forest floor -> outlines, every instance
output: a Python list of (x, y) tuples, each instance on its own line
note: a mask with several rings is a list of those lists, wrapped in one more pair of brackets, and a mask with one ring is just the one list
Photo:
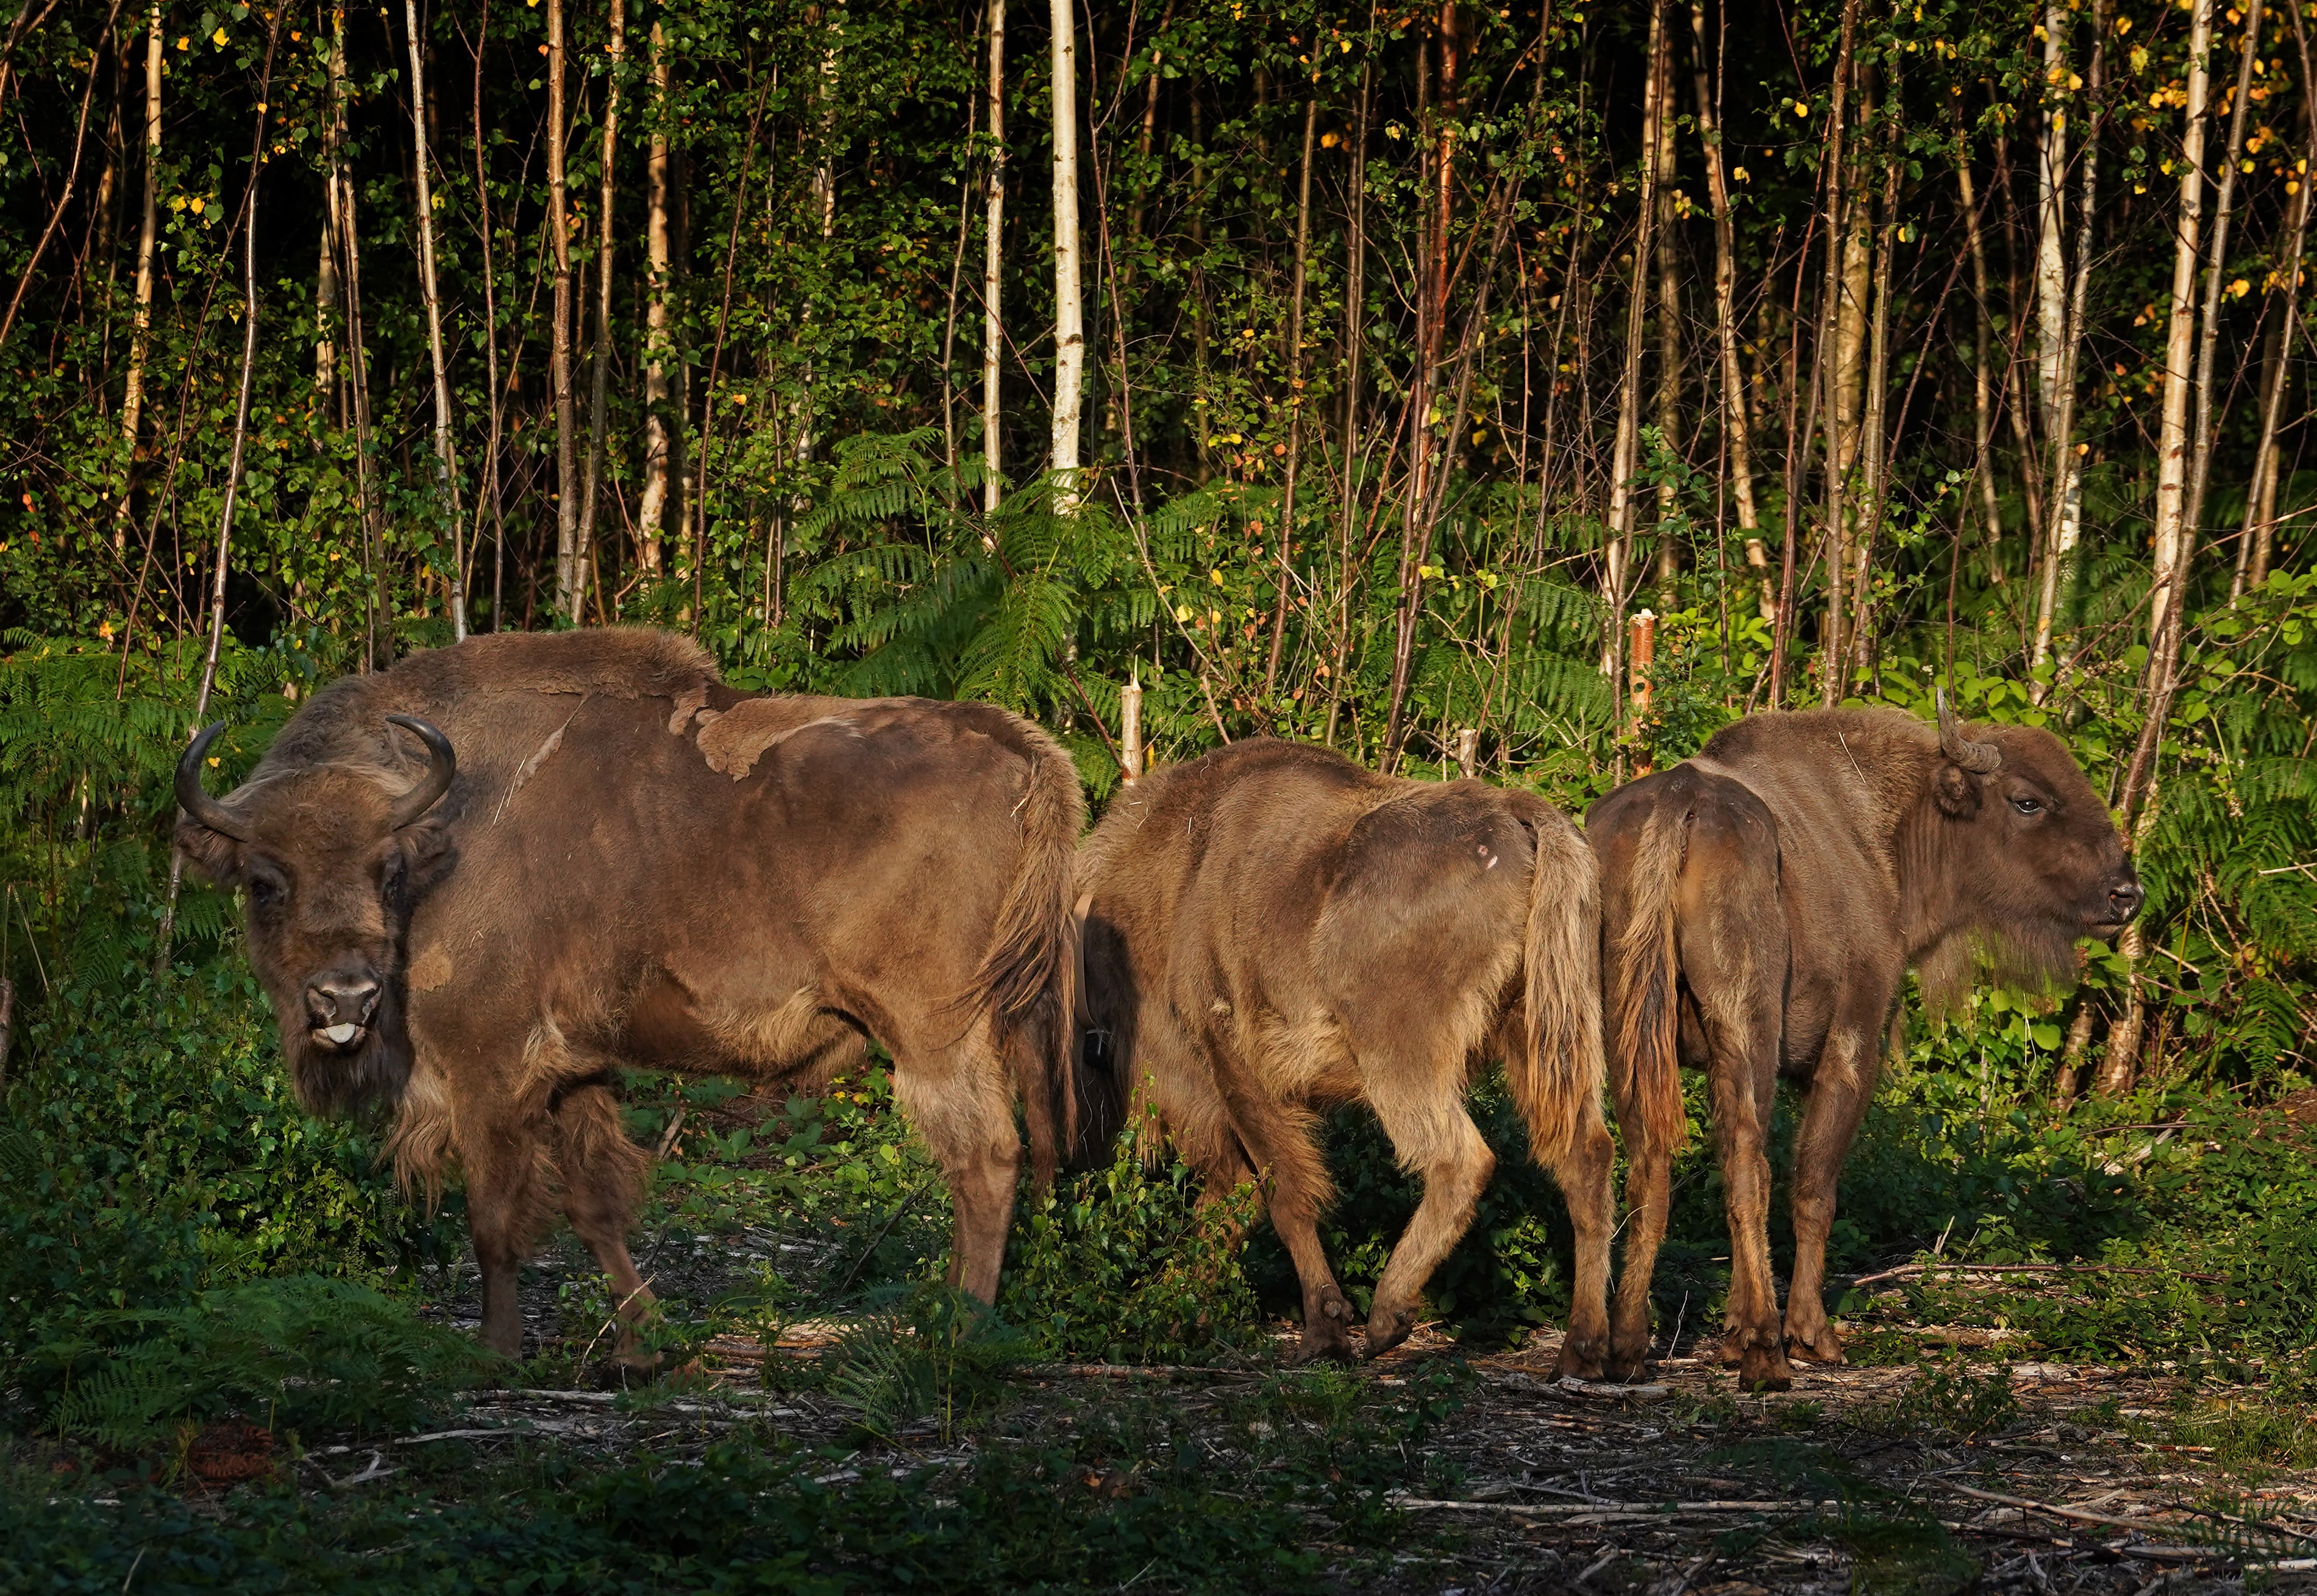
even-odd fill
[[(766, 1339), (717, 1334), (675, 1378), (640, 1383), (604, 1362), (597, 1336), (565, 1353), (576, 1388), (478, 1393), (441, 1438), (461, 1451), (544, 1443), (603, 1460), (699, 1457), (739, 1436), (810, 1449), (826, 1484), (886, 1475), (946, 1502), (948, 1489), (1000, 1452), (1069, 1459), (1048, 1484), (1093, 1503), (1200, 1495), (1284, 1502), (1306, 1526), (1304, 1576), (1319, 1589), (1450, 1596), (1558, 1591), (1719, 1596), (1815, 1592), (2119, 1593), (2317, 1588), (2317, 1414), (2271, 1390), (2258, 1367), (2102, 1366), (2006, 1356), (2003, 1331), (1917, 1323), (1895, 1278), (1842, 1324), (1864, 1361), (1838, 1368), (1797, 1365), (1791, 1392), (1752, 1395), (1692, 1336), (1635, 1388), (1554, 1380), (1555, 1334), (1539, 1331), (1516, 1349), (1473, 1350), (1431, 1324), (1384, 1358), (1347, 1368), (1287, 1368), (1295, 1326), (1202, 1367), (959, 1360), (923, 1364), (920, 1399), (886, 1408), (861, 1383), (864, 1345), (915, 1332), (854, 1314), (783, 1323)], [(769, 1227), (702, 1235), (663, 1204), (642, 1238), (639, 1260), (662, 1287), (707, 1300), (754, 1256), (827, 1284), (843, 1255), (827, 1237)], [(586, 1257), (567, 1243), (526, 1274), (523, 1295), (532, 1332), (551, 1341), (592, 1278)], [(410, 1460), (408, 1439), (308, 1456), (316, 1489), (344, 1489), (341, 1476), (385, 1479)], [(470, 1270), (439, 1279), (438, 1312), (470, 1323), (479, 1305)], [(1195, 1588), (1154, 1556), (1142, 1588)], [(1973, 1282), (1982, 1291), (2017, 1288), (1997, 1276)]]
[[(938, 1265), (948, 1225), (921, 1168), (870, 1152), (814, 1167), (840, 1173), (891, 1161), (880, 1185), (815, 1211), (773, 1155), (708, 1156), (665, 1162), (636, 1242), (638, 1263), (671, 1310), (673, 1371), (644, 1375), (619, 1366), (596, 1269), (566, 1233), (522, 1275), (527, 1358), (494, 1387), (444, 1394), (414, 1430), (277, 1437), (237, 1420), (184, 1435), (163, 1470), (29, 1436), (6, 1446), (0, 1502), (41, 1533), (42, 1589), (862, 1591), (1324, 1592), (1445, 1596), (1568, 1592), (1638, 1596), (1768, 1596), (1772, 1592), (2169, 1596), (2173, 1592), (2317, 1589), (2317, 1415), (2304, 1372), (2243, 1358), (2113, 1366), (2061, 1360), (2004, 1321), (2165, 1270), (2083, 1262), (2031, 1269), (1909, 1264), (1837, 1283), (1851, 1366), (1797, 1366), (1791, 1392), (1749, 1394), (1714, 1358), (1686, 1296), (1647, 1385), (1620, 1387), (1555, 1380), (1552, 1331), (1507, 1342), (1431, 1323), (1386, 1357), (1349, 1367), (1288, 1367), (1296, 1326), (1283, 1321), (1221, 1342), (1194, 1367), (1057, 1361), (908, 1287)], [(419, 1272), (423, 1317), (471, 1331), (481, 1306), (473, 1263), (464, 1260)]]

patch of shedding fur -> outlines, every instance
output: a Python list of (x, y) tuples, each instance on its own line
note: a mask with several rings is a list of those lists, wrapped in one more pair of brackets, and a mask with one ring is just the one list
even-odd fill
[(407, 978), (410, 988), (416, 991), (436, 991), (448, 982), (452, 973), (452, 964), (440, 945), (433, 945), (422, 951), (410, 964)]
[(566, 731), (587, 701), (585, 696), (566, 719), (515, 771), (493, 817), (493, 825), (497, 826), (512, 800), (560, 747)]
[(694, 716), (703, 709), (707, 700), (708, 686), (703, 680), (685, 689), (676, 695), (667, 727), (669, 733), (681, 735), (685, 732)]
[(803, 731), (820, 726), (851, 727), (854, 723), (849, 716), (826, 714), (796, 725), (783, 726), (779, 722), (788, 707), (778, 699), (746, 699), (700, 729), (694, 740), (711, 769), (728, 775), (736, 782), (746, 778), (756, 763), (781, 743)]

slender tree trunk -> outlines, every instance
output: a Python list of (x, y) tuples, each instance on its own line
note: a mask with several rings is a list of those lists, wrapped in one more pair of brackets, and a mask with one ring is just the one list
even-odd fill
[[(2144, 721), (2128, 765), (2118, 807), (2125, 834), (2137, 844), (2152, 818), (2156, 758), (2177, 679), (2181, 643), (2180, 616), (2195, 534), (2188, 500), (2192, 365), (2197, 314), (2194, 288), (2202, 236), (2205, 139), (2208, 107), (2213, 0), (2192, 0), (2186, 129), (2168, 322), (2150, 605), (2150, 649), (2143, 681)], [(2136, 964), (2144, 946), (2137, 924), (2126, 931), (2124, 946), (2127, 967), (2125, 1009), (2112, 1028), (2096, 1089), (2111, 1096), (2131, 1089), (2147, 1011)]]
[(2206, 257), (2203, 319), (2199, 334), (2194, 395), (2192, 452), (2184, 513), (2192, 539), (2200, 527), (2218, 426), (2214, 408), (2214, 365), (2222, 314), (2236, 182), (2244, 147), (2248, 112), (2263, 18), (2262, 0), (2248, 0), (2225, 156), (2220, 165), (2211, 242)]
[(1438, 90), (1427, 148), (1429, 205), (1418, 297), (1417, 349), (1408, 405), (1410, 469), (1404, 503), (1395, 636), (1384, 731), (1379, 756), (1380, 768), (1388, 775), (1396, 768), (1406, 736), (1405, 703), (1412, 674), (1415, 636), (1422, 608), (1423, 550), (1428, 548), (1432, 529), (1427, 517), (1434, 471), (1447, 472), (1451, 464), (1445, 453), (1436, 460), (1430, 412), (1436, 398), (1447, 305), (1454, 188), (1454, 117), (1459, 110), (1463, 44), (1456, 0), (1444, 0), (1437, 17)]
[[(1832, 602), (1828, 605), (1822, 647), (1821, 704), (1830, 708), (1840, 700), (1844, 659), (1840, 574), (1847, 566), (1844, 477), (1847, 470), (1839, 397), (1844, 390), (1843, 363), (1835, 345), (1850, 281), (1846, 267), (1852, 229), (1847, 224), (1845, 173), (1847, 107), (1860, 0), (1845, 0), (1831, 92), (1827, 150), (1827, 268), (1818, 347), (1812, 357), (1824, 386), (1826, 498), (1824, 540)], [(1794, 440), (1793, 447), (1807, 448), (1808, 439)]]
[[(245, 469), (249, 417), (253, 401), (261, 306), (258, 291), (256, 237), (260, 184), (266, 162), (266, 136), (272, 74), (283, 11), (276, 6), (270, 20), (260, 83), (248, 179), (240, 217), (243, 249), (243, 348), (232, 438), (212, 565), (208, 640), (193, 708), (193, 724), (201, 724), (215, 683), (221, 648), (232, 533)], [(173, 848), (168, 885), (157, 937), (154, 970), (157, 980), (166, 974), (183, 862), (182, 854)]]
[(1304, 381), (1302, 349), (1303, 321), (1310, 235), (1312, 167), (1316, 144), (1318, 100), (1306, 101), (1301, 157), (1295, 242), (1291, 287), (1285, 367), (1288, 376), (1289, 435), (1281, 515), (1275, 533), (1277, 569), (1272, 630), (1263, 689), (1267, 698), (1275, 691), (1282, 659), (1293, 571), (1292, 560), (1301, 448)]
[(2269, 332), (2262, 372), (2262, 403), (2253, 474), (2232, 575), (2231, 602), (2233, 605), (2249, 587), (2266, 582), (2272, 552), (2279, 462), (2277, 439), (2297, 327), (2299, 287), (2311, 204), (2312, 183), (2317, 181), (2317, 105), (2304, 27), (2298, 13), (2291, 11), (2301, 56), (2303, 113), (2309, 137), (2301, 175), (2288, 202), (2287, 245), (2273, 277), (2279, 314)]
[[(1716, 89), (1710, 87), (1706, 65), (1705, 13), (1702, 0), (1693, 0), (1691, 10), (1697, 119), (1715, 241), (1714, 286), (1716, 328), (1722, 390), (1722, 427), (1727, 448), (1727, 467), (1747, 563), (1759, 587), (1758, 612), (1765, 621), (1776, 620), (1776, 605), (1765, 545), (1759, 532), (1754, 486), (1749, 409), (1740, 358), (1735, 298), (1734, 229), (1727, 185)], [(1716, 51), (1718, 81), (1721, 55)]]
[[(1655, 244), (1659, 360), (1656, 388), (1656, 420), (1660, 446), (1677, 453), (1681, 452), (1679, 404), (1683, 376), (1674, 183), (1677, 171), (1675, 144), (1675, 90), (1672, 79), (1673, 42), (1670, 25), (1659, 30), (1659, 47), (1663, 55), (1654, 73), (1659, 103)], [(1675, 513), (1675, 489), (1670, 480), (1660, 480), (1654, 488), (1659, 531), (1656, 563), (1659, 605), (1671, 608), (1678, 558), (1669, 526)]]
[(454, 640), (462, 641), (467, 632), (464, 587), (464, 518), (452, 444), (449, 384), (437, 273), (427, 129), (427, 94), (424, 71), (425, 52), (416, 0), (404, 0), (411, 65), (412, 105), (420, 283), (426, 313), (434, 384), (434, 437), (440, 501), (448, 513), (452, 531), (452, 557), (448, 585)]
[(550, 370), (556, 431), (557, 522), (556, 603), (559, 614), (571, 624), (580, 623), (587, 584), (587, 550), (580, 541), (579, 509), (582, 491), (577, 458), (576, 408), (573, 390), (574, 284), (571, 258), (566, 148), (568, 128), (567, 100), (568, 50), (563, 0), (546, 0), (549, 82), (548, 148), (549, 225), (554, 271), (550, 344)]
[[(1892, 266), (1896, 245), (1900, 174), (1896, 118), (1886, 126), (1884, 180), (1874, 245), (1865, 385), (1858, 444), (1862, 489), (1851, 578), (1849, 639), (1852, 669), (1862, 676), (1872, 671), (1874, 631), (1871, 605), (1874, 556), (1883, 511), (1886, 474), (1886, 423)], [(1901, 103), (1896, 75), (1890, 85), (1890, 100), (1894, 108)]]
[(670, 230), (670, 145), (667, 124), (673, 71), (660, 22), (655, 20), (649, 38), (653, 103), (648, 167), (647, 263), (649, 280), (646, 290), (644, 479), (640, 507), (640, 533), (644, 569), (655, 578), (663, 571), (663, 542), (669, 494), (672, 452), (667, 413), (672, 392), (668, 372), (671, 278)]
[(579, 513), (579, 540), (592, 561), (596, 545), (595, 531), (605, 459), (608, 384), (612, 358), (615, 246), (616, 159), (621, 79), (624, 60), (624, 0), (610, 0), (605, 103), (601, 137), (598, 238), (598, 284), (589, 427), (585, 470), (585, 488)]
[(157, 185), (161, 143), (163, 39), (159, 2), (156, 0), (148, 14), (145, 70), (146, 85), (142, 199), (131, 340), (120, 424), (126, 450), (114, 537), (115, 552), (123, 552), (143, 415), (145, 372), (148, 354), (157, 235)]
[[(2098, 108), (2102, 95), (2107, 19), (2105, 0), (2095, 0), (2092, 17), (2093, 44), (2089, 67), (2087, 103), (2094, 107), (2092, 122), (2081, 147), (2081, 190), (2073, 275), (2065, 307), (2045, 412), (2051, 464), (2052, 503), (2044, 522), (2052, 530), (2038, 597), (2037, 628), (2030, 662), (2039, 666), (2048, 659), (2062, 588), (2072, 569), (2082, 531), (2082, 457), (2073, 435), (2077, 405), (2077, 373), (2085, 331), (2097, 202), (2098, 159), (2103, 119)], [(2038, 679), (2029, 684), (2030, 700), (2041, 704), (2048, 695), (2052, 686)], [(2064, 138), (2064, 112), (2053, 112), (2054, 138)]]
[(979, 110), (976, 92), (968, 90), (968, 117), (960, 186), (960, 221), (947, 298), (943, 336), (941, 372), (944, 462), (949, 478), (949, 496), (954, 508), (958, 492), (959, 457), (954, 362), (964, 256), (970, 240), (973, 182), (971, 172)]
[(1993, 388), (1990, 365), (1991, 324), (1990, 285), (1982, 227), (1973, 174), (1971, 153), (1963, 131), (1959, 103), (1954, 106), (1954, 128), (1957, 144), (1956, 172), (1973, 274), (1974, 301), (1973, 381), (1975, 477), (1982, 501), (1990, 581), (2000, 587), (2008, 579), (2001, 543), (2002, 529), (1999, 498), (1992, 460)]
[(1659, 162), (1662, 147), (1659, 127), (1666, 115), (1666, 0), (1651, 0), (1636, 237), (1628, 293), (1625, 335), (1612, 455), (1602, 599), (1606, 613), (1602, 669), (1610, 680), (1613, 702), (1623, 704), (1624, 617), (1635, 516), (1632, 484), (1639, 468), (1640, 411), (1648, 297), (1648, 276), (1658, 211)]
[(1051, 0), (1051, 9), (1056, 355), (1049, 466), (1055, 478), (1058, 508), (1064, 515), (1074, 514), (1081, 494), (1078, 478), (1083, 396), (1084, 343), (1079, 236), (1075, 0)]
[(1000, 502), (1002, 456), (1002, 359), (1003, 355), (1002, 275), (1006, 165), (1004, 61), (1006, 0), (989, 0), (988, 69), (991, 151), (987, 184), (983, 275), (984, 327), (982, 346), (984, 515), (995, 515)]
[(1361, 390), (1364, 360), (1362, 335), (1367, 239), (1365, 160), (1373, 85), (1373, 55), (1364, 58), (1358, 112), (1348, 154), (1350, 202), (1344, 318), (1344, 417), (1341, 447), (1342, 480), (1340, 494), (1337, 559), (1337, 614), (1329, 677), (1329, 704), (1324, 742), (1333, 748), (1345, 695), (1345, 677), (1350, 644), (1354, 578), (1352, 543), (1359, 501), (1358, 466)]
[(504, 587), (505, 563), (505, 532), (500, 458), (505, 399), (498, 360), (494, 226), (490, 207), (483, 99), (483, 51), (488, 37), (489, 6), (486, 0), (479, 11), (470, 79), (479, 237), (482, 254), (485, 318), (483, 335), (488, 390), (486, 454), (475, 524), (475, 540), (479, 543), (486, 507), (492, 524), (493, 569), (491, 589), (491, 630), (505, 631)]

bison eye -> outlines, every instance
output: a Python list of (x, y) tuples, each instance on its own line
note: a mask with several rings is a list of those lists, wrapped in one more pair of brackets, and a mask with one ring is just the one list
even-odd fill
[(284, 892), (280, 883), (264, 875), (255, 875), (249, 880), (247, 890), (252, 905), (260, 909), (271, 909), (281, 901)]
[(2033, 816), (2042, 812), (2044, 806), (2040, 801), (2032, 797), (2022, 796), (2012, 800), (2015, 809), (2024, 816)]

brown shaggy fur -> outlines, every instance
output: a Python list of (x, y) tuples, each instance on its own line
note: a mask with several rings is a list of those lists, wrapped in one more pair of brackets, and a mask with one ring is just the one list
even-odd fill
[[(394, 1112), (388, 1149), (407, 1182), (435, 1192), (452, 1161), (463, 1174), (485, 1290), (485, 1340), (512, 1353), (521, 1340), (513, 1289), (516, 1264), (559, 1206), (607, 1270), (631, 1320), (649, 1302), (624, 1245), (647, 1162), (622, 1133), (610, 1086), (615, 1064), (725, 1072), (808, 1089), (863, 1063), (871, 1036), (893, 1053), (896, 1093), (947, 1175), (958, 1217), (950, 1278), (986, 1300), (997, 1285), (1021, 1151), (1011, 1104), (1024, 1100), (1035, 1170), (1048, 1179), (1073, 1126), (1069, 1069), (1076, 959), (1069, 885), (1083, 808), (1069, 757), (1031, 723), (986, 704), (744, 696), (724, 686), (695, 644), (663, 632), (618, 629), (479, 638), (330, 686), (293, 717), (247, 783), (222, 801), (245, 844), (185, 818), (176, 838), (187, 858), (219, 883), (250, 889), (248, 949), (275, 1009), (300, 1099), (324, 1114), (377, 1101)], [(418, 739), (386, 724), (389, 713), (422, 717), (450, 738), (458, 779), (423, 819), (392, 831), (388, 812), (428, 766)], [(360, 1018), (354, 1040), (333, 1045), (327, 1022)]]
[(1366, 1331), (1371, 1356), (1400, 1342), (1413, 1326), (1425, 1282), (1468, 1228), (1494, 1160), (1463, 1105), (1472, 1071), (1489, 1057), (1502, 1057), (1536, 1158), (1552, 1170), (1568, 1198), (1578, 1238), (1575, 1310), (1561, 1358), (1563, 1371), (1598, 1378), (1606, 1353), (1611, 1146), (1602, 1114), (1597, 870), (1570, 820), (1534, 795), (1466, 781), (1443, 785), (1378, 777), (1321, 749), (1266, 740), (1237, 743), (1190, 764), (1165, 768), (1123, 794), (1080, 850), (1087, 1027), (1099, 1134), (1138, 1110), (1204, 1176), (1211, 1199), (1251, 1179), (1266, 1184), (1272, 1220), (1293, 1255), (1305, 1292), (1302, 1357), (1348, 1355), (1350, 1312), (1320, 1245), (1315, 1224), (1330, 1192), (1312, 1130), (1317, 1109), (1357, 1099), (1373, 1107), (1404, 1167), (1422, 1174), (1426, 1193), (1379, 1282)]
[[(1733, 1251), (1723, 1354), (1750, 1386), (1788, 1386), (1788, 1354), (1839, 1363), (1842, 1351), (1821, 1304), (1824, 1256), (1840, 1168), (1875, 1083), (1879, 1054), (1909, 967), (1922, 968), (1928, 997), (1952, 1001), (1968, 977), (1970, 946), (1985, 946), (2011, 979), (2057, 982), (2072, 975), (2079, 938), (2117, 935), (2142, 893), (2105, 807), (2057, 739), (2044, 730), (1991, 725), (1963, 732), (2001, 751), (1999, 768), (1978, 775), (1946, 758), (1935, 728), (1892, 709), (1751, 716), (1719, 732), (1693, 760), (1616, 790), (1588, 812), (1586, 829), (1601, 861), (1612, 1079), (1629, 1156), (1628, 1236), (1611, 1346), (1619, 1361), (1638, 1364), (1648, 1356), (1650, 1272), (1665, 1228), (1669, 1161), (1685, 1131), (1677, 1069), (1705, 1070)], [(1781, 1074), (1810, 1094), (1794, 1158), (1795, 1266), (1782, 1327), (1769, 1265), (1767, 1129)]]

